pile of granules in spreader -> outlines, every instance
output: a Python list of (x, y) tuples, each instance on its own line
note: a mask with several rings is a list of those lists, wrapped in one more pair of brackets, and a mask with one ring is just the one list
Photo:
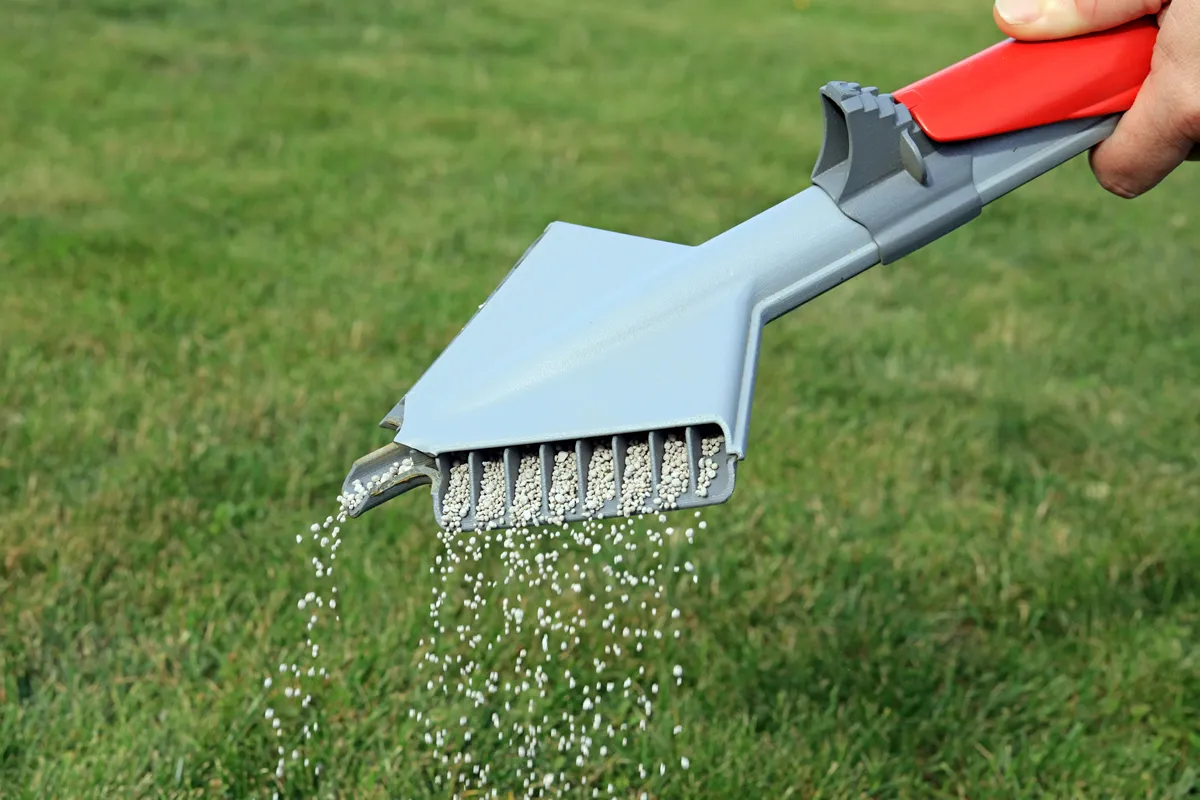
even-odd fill
[[(683, 683), (685, 670), (669, 656), (684, 633), (672, 598), (698, 580), (692, 563), (680, 557), (705, 524), (698, 511), (679, 523), (666, 517), (688, 485), (689, 465), (682, 440), (667, 439), (658, 486), (653, 484), (648, 443), (634, 441), (627, 446), (619, 488), (612, 448), (597, 446), (589, 459), (584, 495), (579, 497), (577, 453), (568, 449), (555, 453), (545, 496), (540, 458), (530, 453), (519, 460), (511, 506), (507, 507), (502, 463), (484, 461), (474, 531), (462, 531), (460, 523), (471, 509), (468, 464), (452, 466), (441, 510), (440, 550), (431, 569), (428, 635), (418, 643), (418, 684), (410, 714), (417, 740), (404, 748), (426, 767), (430, 788), (449, 797), (610, 797), (650, 791), (669, 771), (689, 769), (685, 752), (648, 764), (638, 759), (635, 739), (656, 724), (678, 736), (683, 728), (657, 711), (666, 694)], [(591, 515), (619, 496), (622, 519), (564, 523), (564, 514), (580, 505)], [(716, 478), (720, 438), (702, 442), (698, 490)], [(363, 486), (355, 497), (339, 497), (341, 511), (328, 521), (332, 549), (337, 549), (339, 526), (368, 490)], [(508, 510), (515, 527), (496, 529)], [(306, 674), (303, 668), (284, 665), (289, 675)], [(302, 731), (306, 739), (317, 729), (315, 720)], [(315, 558), (314, 567), (328, 575), (329, 568)], [(278, 776), (287, 765), (281, 748)], [(321, 602), (315, 594), (301, 602)]]

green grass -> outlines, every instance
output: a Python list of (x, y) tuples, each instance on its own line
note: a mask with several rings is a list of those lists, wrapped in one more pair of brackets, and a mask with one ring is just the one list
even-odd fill
[[(441, 0), (0, 0), (0, 695), (0, 795), (7, 797), (270, 797), (273, 741), (262, 722), (264, 672), (298, 644), (294, 601), (313, 579), (291, 536), (328, 508), (352, 459), (387, 440), (375, 426), (551, 219), (696, 244), (804, 187), (821, 140), (820, 84), (837, 78), (896, 88), (997, 40), (986, 0), (689, 1)], [(646, 741), (647, 760), (688, 752), (693, 768), (651, 785), (654, 797), (1182, 797), (1200, 790), (1200, 184), (1192, 167), (1132, 204), (1104, 195), (1079, 159), (990, 207), (980, 220), (898, 264), (873, 270), (769, 327), (764, 343), (750, 449), (734, 501), (714, 511), (694, 555), (702, 581), (682, 602), (689, 635), (672, 652), (692, 677), (659, 711), (687, 726), (681, 742)], [(322, 700), (329, 790), (345, 798), (428, 796), (407, 710), (436, 544), (426, 496), (402, 498), (351, 526), (342, 556), (343, 626), (327, 642), (340, 680)]]

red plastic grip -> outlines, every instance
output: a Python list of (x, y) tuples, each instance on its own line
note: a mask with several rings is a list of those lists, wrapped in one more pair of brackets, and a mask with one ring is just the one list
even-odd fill
[(1153, 17), (1147, 17), (1111, 30), (1068, 39), (1043, 42), (1019, 42), (1009, 39), (893, 93), (894, 98), (905, 105), (926, 134), (935, 141), (954, 141), (998, 134), (1066, 120), (1128, 111), (1149, 72), (1158, 27)]

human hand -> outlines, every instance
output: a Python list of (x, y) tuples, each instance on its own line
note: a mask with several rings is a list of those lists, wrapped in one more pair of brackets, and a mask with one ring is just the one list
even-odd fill
[(1131, 108), (1124, 114), (1112, 136), (1094, 149), (1090, 156), (1091, 167), (1102, 187), (1119, 196), (1131, 199), (1153, 188), (1184, 161), (1200, 158), (1200, 33), (1200, 0), (999, 0), (995, 0), (994, 17), (1002, 32), (1015, 39), (1029, 41), (1056, 39), (1106, 30), (1150, 14), (1157, 14), (1160, 28), (1152, 60), (1151, 70)]

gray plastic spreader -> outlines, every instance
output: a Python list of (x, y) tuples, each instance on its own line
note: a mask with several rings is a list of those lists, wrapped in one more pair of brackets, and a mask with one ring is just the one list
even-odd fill
[[(979, 216), (984, 205), (1091, 148), (1110, 134), (1147, 76), (1158, 27), (1148, 18), (1108, 32), (1064, 41), (1030, 44), (1008, 40), (891, 95), (852, 83), (830, 82), (821, 91), (826, 135), (812, 177), (813, 186), (699, 246), (687, 246), (558, 222), (550, 224), (473, 318), (380, 424), (396, 432), (394, 441), (355, 462), (342, 491), (353, 517), (418, 485), (431, 484), (435, 516), (441, 526), (450, 468), (465, 463), (470, 471), (470, 506), (448, 524), (472, 530), (486, 461), (503, 463), (506, 511), (486, 527), (517, 525), (512, 509), (520, 459), (531, 454), (541, 459), (541, 521), (550, 516), (547, 500), (555, 454), (566, 449), (577, 454), (575, 504), (565, 521), (620, 515), (627, 446), (649, 443), (653, 488), (643, 510), (655, 511), (667, 438), (685, 442), (689, 465), (687, 485), (670, 507), (689, 508), (725, 502), (734, 490), (737, 462), (745, 457), (760, 336), (764, 325), (877, 264), (894, 262)], [(584, 510), (591, 453), (598, 446), (614, 448), (616, 494), (598, 509)], [(703, 441), (718, 440), (715, 478), (701, 462)]]

